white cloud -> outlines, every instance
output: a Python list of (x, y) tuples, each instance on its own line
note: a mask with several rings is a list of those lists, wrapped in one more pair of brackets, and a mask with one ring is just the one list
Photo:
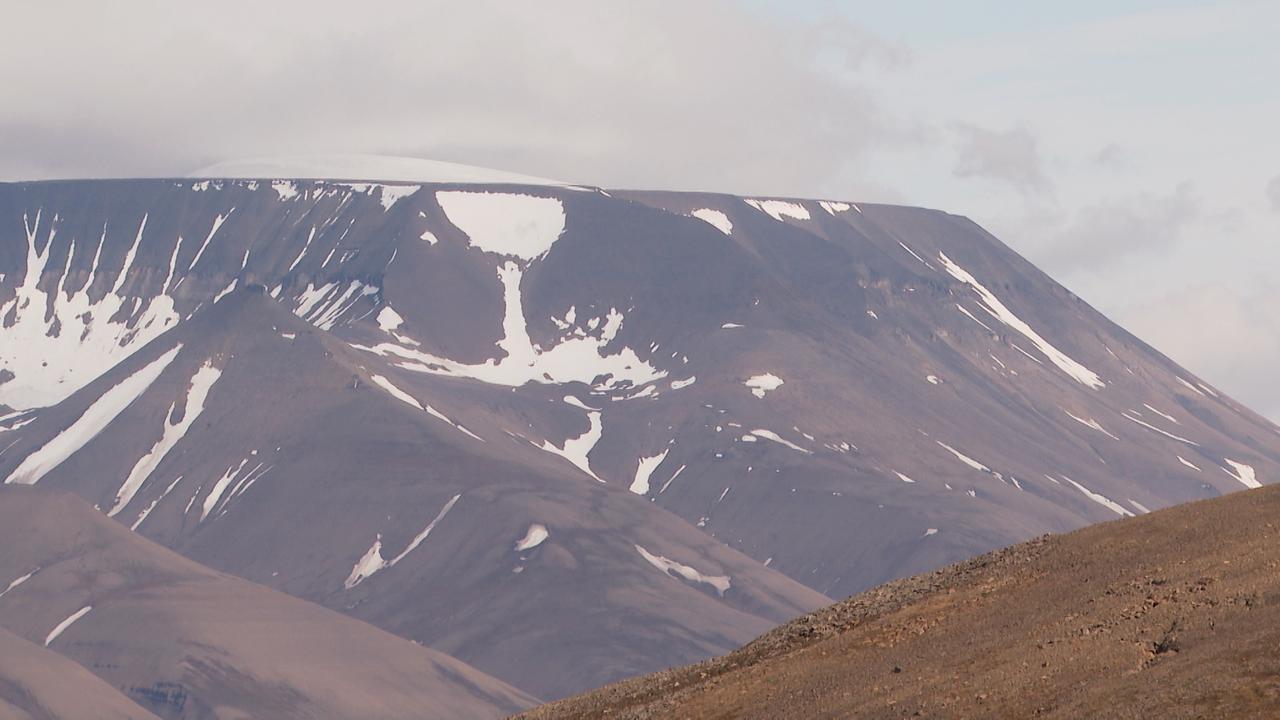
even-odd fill
[(895, 66), (905, 61), (901, 50), (847, 21), (824, 17), (806, 20), (764, 15), (743, 4), (719, 0), (678, 5), (560, 0), (539, 3), (404, 1), (359, 8), (332, 0), (197, 5), (148, 2), (108, 5), (51, 1), (10, 8), (5, 25), (58, 31), (13, 33), (0, 48), (0, 83), (8, 99), (0, 108), (0, 176), (176, 174), (228, 158), (321, 153), (376, 153), (429, 157), (605, 185), (807, 194), (837, 178), (871, 148), (893, 143), (902, 133), (851, 73), (866, 65)]
[(963, 123), (957, 123), (953, 128), (957, 141), (957, 160), (953, 172), (957, 177), (965, 178), (976, 177), (1003, 181), (1024, 192), (1042, 192), (1049, 189), (1049, 183), (1044, 173), (1042, 162), (1036, 140), (1026, 128), (1016, 128), (1005, 131), (994, 131)]

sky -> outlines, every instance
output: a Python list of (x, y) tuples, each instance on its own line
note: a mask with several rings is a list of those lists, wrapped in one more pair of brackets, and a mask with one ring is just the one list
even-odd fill
[(1280, 63), (1280, 4), (1272, 1), (1084, 0), (1068, 3), (823, 0), (701, 0), (691, 3), (584, 0), (353, 3), (328, 0), (206, 3), (45, 1), (8, 7), (0, 53), (0, 180), (183, 175), (217, 161), (268, 155), (371, 153), (432, 158), (604, 186), (702, 190), (917, 204), (970, 216), (1104, 313), (1193, 371), (1270, 418), (1280, 420), (1280, 143), (1280, 93), (1274, 89)]

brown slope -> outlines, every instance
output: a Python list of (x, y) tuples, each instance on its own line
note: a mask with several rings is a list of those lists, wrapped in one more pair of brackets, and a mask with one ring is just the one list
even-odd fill
[(54, 718), (71, 718), (92, 717), (104, 720), (155, 720), (156, 716), (140, 707), (84, 668), (54, 652), (42, 648), (0, 628), (0, 720), (42, 720)]
[(1280, 518), (1280, 488), (1264, 488), (1186, 505), (1012, 547), (931, 573), (890, 583), (789, 623), (726, 657), (629, 681), (531, 711), (528, 718), (614, 717), (618, 718), (937, 717), (1275, 718), (1280, 706), (1280, 556), (1276, 543)]
[(32, 576), (0, 598), (0, 627), (35, 643), (45, 645), (53, 629), (86, 606), (92, 608), (47, 644), (51, 649), (75, 661), (156, 714), (168, 718), (238, 717), (419, 718), (493, 717), (528, 705), (532, 698), (449, 657), (306, 602), (205, 568), (146, 540), (100, 514), (74, 496), (32, 488), (0, 487), (0, 586), (34, 571)]

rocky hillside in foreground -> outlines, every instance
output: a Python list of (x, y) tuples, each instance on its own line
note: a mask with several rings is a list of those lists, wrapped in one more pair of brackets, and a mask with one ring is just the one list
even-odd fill
[(614, 718), (949, 717), (1272, 718), (1280, 700), (1280, 488), (1266, 488), (1189, 504), (1018, 545), (931, 573), (890, 583), (788, 623), (728, 656), (628, 681), (524, 714), (529, 720), (609, 717)]
[(206, 566), (315, 602), (457, 658), (536, 697), (557, 698), (619, 679), (729, 651), (788, 619), (860, 590), (1038, 535), (1256, 486), (1280, 475), (1280, 436), (1271, 425), (1119, 328), (965, 218), (922, 209), (835, 202), (550, 186), (211, 179), (0, 184), (0, 405), (0, 478), (75, 493), (127, 528)]

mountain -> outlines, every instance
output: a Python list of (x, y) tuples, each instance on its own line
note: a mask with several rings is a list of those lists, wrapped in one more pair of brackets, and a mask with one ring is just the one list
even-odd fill
[(1273, 426), (1122, 330), (965, 218), (917, 208), (711, 194), (620, 191), (576, 186), (212, 178), (0, 184), (0, 381), (0, 478), (76, 493), (128, 528), (199, 563), (331, 608), (452, 656), (534, 696), (553, 699), (626, 677), (727, 652), (781, 622), (858, 591), (1041, 534), (1255, 486), (1278, 475), (1280, 436)]
[(1280, 488), (1268, 487), (1097, 525), (1065, 535), (1045, 537), (920, 576), (892, 582), (786, 624), (727, 656), (624, 683), (530, 711), (526, 718), (731, 718), (820, 717), (1271, 718), (1280, 700), (1279, 671), (1280, 613), (1275, 577)]
[[(8, 487), (0, 489), (0, 573), (6, 590), (0, 600), (0, 627), (34, 644), (42, 656), (54, 651), (98, 675), (137, 705), (163, 718), (262, 717), (439, 718), (494, 717), (532, 705), (534, 699), (453, 659), (344, 616), (272, 590), (203, 567), (149, 541), (99, 513), (79, 498), (38, 488)], [(39, 678), (35, 661), (28, 667), (29, 644), (10, 635), (0, 649), (0, 688), (9, 665)], [(59, 717), (98, 717), (93, 713), (57, 710)], [(79, 681), (78, 676), (58, 667), (57, 674)]]

